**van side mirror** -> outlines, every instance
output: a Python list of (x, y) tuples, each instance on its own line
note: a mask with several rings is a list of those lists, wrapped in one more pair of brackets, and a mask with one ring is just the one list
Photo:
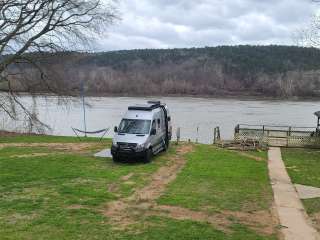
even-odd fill
[(151, 129), (150, 135), (156, 135), (156, 129)]
[(171, 121), (171, 117), (169, 115), (167, 118), (167, 121)]
[(118, 129), (116, 125), (114, 128), (114, 131), (115, 133), (118, 132)]

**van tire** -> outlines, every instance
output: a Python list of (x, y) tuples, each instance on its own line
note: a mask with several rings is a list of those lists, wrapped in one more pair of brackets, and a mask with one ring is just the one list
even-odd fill
[(166, 152), (168, 148), (167, 144), (164, 142), (162, 145), (163, 152)]
[(118, 161), (119, 163), (119, 158), (115, 156), (112, 157), (113, 162), (117, 163)]
[(143, 160), (144, 163), (150, 163), (152, 159), (153, 153), (151, 148), (149, 148), (146, 152), (145, 156)]

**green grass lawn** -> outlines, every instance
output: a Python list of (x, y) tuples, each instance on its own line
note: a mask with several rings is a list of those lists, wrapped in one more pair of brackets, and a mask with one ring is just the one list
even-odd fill
[[(249, 239), (276, 239), (275, 235), (264, 235), (253, 230), (241, 223), (235, 222), (230, 226), (228, 231), (218, 230), (208, 223), (189, 220), (176, 220), (161, 216), (144, 216), (128, 230), (113, 228), (108, 217), (103, 214), (108, 202), (130, 196), (135, 190), (144, 186), (151, 180), (151, 175), (160, 167), (167, 164), (176, 154), (176, 146), (172, 145), (169, 151), (156, 157), (151, 164), (134, 163), (130, 164), (114, 164), (110, 158), (94, 158), (91, 153), (111, 144), (109, 139), (101, 143), (92, 138), (85, 140), (97, 145), (84, 152), (59, 150), (49, 146), (23, 147), (6, 146), (0, 149), (0, 239), (116, 239), (156, 239), (228, 239), (232, 240)], [(253, 210), (266, 209), (270, 206), (271, 195), (266, 173), (266, 162), (258, 162), (228, 151), (216, 149), (211, 146), (197, 145), (194, 152), (187, 155), (188, 162), (175, 181), (169, 185), (165, 194), (158, 202), (165, 204), (176, 205), (196, 209), (206, 208), (208, 212), (227, 210), (249, 211)], [(14, 142), (23, 143), (77, 143), (78, 139), (70, 137), (36, 136), (0, 137), (2, 143)], [(123, 179), (131, 173), (130, 179)]]
[[(293, 183), (298, 184), (306, 185), (320, 188), (320, 150), (314, 149), (282, 149), (282, 155), (288, 172)], [(303, 200), (303, 202), (308, 214), (315, 215), (320, 214), (320, 198), (311, 199)]]
[(268, 157), (267, 155), (267, 151), (259, 150), (250, 150), (252, 151), (247, 151), (247, 153), (253, 156), (263, 159), (267, 161)]
[[(74, 153), (63, 152), (45, 147), (5, 147), (0, 150), (0, 239), (43, 239), (65, 239), (76, 238), (83, 233), (83, 239), (90, 238), (88, 227), (93, 226), (93, 231), (107, 219), (98, 211), (109, 201), (130, 195), (135, 188), (143, 186), (147, 182), (147, 177), (168, 160), (164, 157), (160, 157), (151, 164), (114, 164), (111, 159), (95, 158), (87, 154), (83, 155)], [(34, 136), (26, 142), (76, 142), (78, 139), (71, 138)], [(120, 177), (133, 173), (130, 184), (126, 184)], [(22, 142), (23, 137), (10, 138), (9, 142)], [(80, 205), (84, 208), (76, 210), (71, 207)], [(32, 156), (39, 153), (48, 155)], [(96, 141), (90, 138), (89, 142)], [(113, 186), (113, 190), (107, 190)]]
[[(204, 145), (198, 145), (196, 151), (188, 155), (189, 160), (184, 170), (178, 177), (174, 183), (169, 186), (166, 193), (158, 202), (162, 204), (176, 205), (194, 209), (198, 209), (205, 208), (213, 211), (234, 210), (243, 211), (241, 210), (250, 211), (265, 209), (270, 207), (272, 199), (272, 193), (268, 178), (266, 162), (259, 162), (240, 155), (238, 153), (220, 149)], [(264, 155), (259, 153), (258, 155)]]
[[(75, 137), (67, 136), (62, 136), (42, 135), (14, 135), (12, 136), (0, 136), (0, 143), (40, 143), (38, 142), (45, 143), (76, 143), (80, 141), (79, 138)], [(91, 137), (81, 137), (80, 139), (85, 142), (99, 142), (100, 140), (99, 138)], [(110, 139), (103, 138), (102, 141), (103, 142), (107, 141), (106, 142), (110, 141)]]

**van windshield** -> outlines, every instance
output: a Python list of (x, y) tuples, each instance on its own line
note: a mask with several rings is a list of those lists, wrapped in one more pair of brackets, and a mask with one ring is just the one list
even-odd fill
[(119, 127), (119, 133), (136, 134), (148, 134), (150, 129), (150, 120), (132, 119), (122, 119), (122, 120)]

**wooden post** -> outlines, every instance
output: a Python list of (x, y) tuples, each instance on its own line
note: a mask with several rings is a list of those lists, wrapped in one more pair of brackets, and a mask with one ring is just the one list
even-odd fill
[(213, 143), (215, 144), (221, 140), (220, 131), (220, 130), (219, 126), (218, 126), (214, 128), (214, 138)]
[(86, 115), (85, 102), (84, 91), (85, 93), (84, 84), (84, 79), (82, 82), (82, 92), (81, 90), (82, 99), (83, 115), (83, 120), (84, 128), (85, 136), (83, 137), (87, 137), (87, 133), (86, 120)]
[(290, 126), (287, 133), (287, 141), (286, 146), (289, 147), (289, 138), (291, 135), (291, 126)]
[(180, 139), (180, 130), (181, 132), (180, 127), (178, 127), (176, 133), (177, 141), (177, 145), (179, 143)]
[(197, 126), (196, 133), (197, 131), (196, 142), (197, 143), (198, 143), (199, 131), (199, 126)]

